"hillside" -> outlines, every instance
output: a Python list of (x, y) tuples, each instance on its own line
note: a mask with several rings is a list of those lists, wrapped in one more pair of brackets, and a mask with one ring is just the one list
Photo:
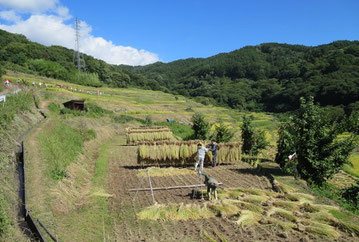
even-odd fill
[[(113, 241), (176, 241), (187, 241), (284, 240), (296, 241), (303, 238), (309, 241), (327, 240), (356, 241), (359, 235), (359, 218), (356, 210), (350, 210), (341, 203), (318, 194), (306, 182), (283, 173), (273, 161), (276, 150), (278, 120), (273, 115), (264, 113), (233, 110), (229, 108), (201, 104), (185, 97), (157, 91), (129, 88), (89, 87), (34, 75), (8, 71), (4, 77), (14, 80), (25, 80), (21, 84), (23, 91), (13, 96), (18, 101), (6, 103), (1, 109), (12, 115), (13, 121), (0, 125), (1, 137), (7, 137), (5, 149), (0, 151), (9, 160), (0, 162), (6, 168), (0, 170), (1, 175), (9, 174), (0, 186), (3, 196), (0, 202), (0, 212), (5, 211), (7, 224), (0, 224), (6, 229), (5, 240), (26, 240), (17, 224), (16, 207), (16, 191), (15, 168), (11, 149), (17, 143), (11, 139), (41, 119), (36, 104), (48, 117), (33, 129), (25, 138), (26, 203), (34, 218), (40, 220), (52, 234), (62, 241), (104, 240)], [(177, 145), (183, 146), (183, 139), (191, 135), (191, 118), (195, 112), (201, 112), (210, 123), (210, 133), (221, 120), (236, 133), (233, 142), (241, 141), (239, 126), (244, 115), (254, 115), (254, 127), (263, 129), (271, 145), (257, 156), (246, 156), (239, 153), (240, 159), (221, 163), (216, 168), (206, 165), (203, 171), (223, 183), (218, 189), (218, 201), (192, 198), (192, 188), (155, 190), (153, 195), (148, 191), (131, 191), (131, 189), (146, 188), (150, 187), (149, 178), (154, 188), (168, 187), (195, 186), (199, 184), (199, 175), (192, 170), (194, 161), (187, 165), (177, 164), (168, 153), (162, 154), (172, 166), (149, 163), (140, 157), (140, 145), (129, 144), (127, 138), (129, 129), (139, 130), (146, 135), (146, 121), (150, 116), (155, 126), (168, 126)], [(71, 100), (85, 100), (86, 112), (67, 110), (62, 103)], [(351, 180), (339, 181), (340, 185), (350, 186), (357, 180), (351, 176)], [(195, 187), (207, 197), (206, 188)], [(165, 140), (162, 144), (158, 141), (157, 146), (170, 144), (171, 140)], [(183, 122), (166, 122), (167, 118)], [(41, 228), (47, 239), (49, 235)]]
[(10, 33), (0, 30), (0, 61), (4, 69), (21, 71), (31, 74), (36, 74), (90, 86), (133, 87), (163, 91), (195, 98), (199, 102), (218, 104), (241, 110), (283, 112), (297, 109), (299, 97), (312, 95), (323, 106), (336, 106), (338, 112), (350, 113), (352, 109), (350, 105), (358, 106), (359, 94), (359, 41), (337, 41), (329, 44), (313, 47), (272, 43), (267, 43), (256, 46), (248, 46), (232, 52), (219, 54), (209, 58), (180, 60), (168, 63), (156, 63), (151, 65), (139, 67), (109, 65), (88, 55), (84, 55), (87, 74), (78, 74), (73, 61), (73, 51), (59, 46), (46, 47), (36, 43), (28, 41), (24, 36)]

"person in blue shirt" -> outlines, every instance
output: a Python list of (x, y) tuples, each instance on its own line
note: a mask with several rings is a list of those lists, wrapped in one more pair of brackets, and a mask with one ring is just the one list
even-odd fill
[(217, 150), (217, 142), (216, 144), (215, 140), (211, 140), (211, 143), (206, 146), (209, 147), (209, 151), (211, 151), (213, 156), (212, 163), (213, 167), (216, 167)]

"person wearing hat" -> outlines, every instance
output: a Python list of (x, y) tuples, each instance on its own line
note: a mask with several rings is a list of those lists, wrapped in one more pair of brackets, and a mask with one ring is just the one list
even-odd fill
[(202, 173), (204, 161), (205, 157), (205, 153), (209, 151), (209, 149), (207, 148), (202, 147), (202, 145), (200, 142), (197, 146), (197, 158), (195, 166), (195, 171), (197, 171), (197, 166), (198, 168), (199, 163), (201, 163), (200, 170)]

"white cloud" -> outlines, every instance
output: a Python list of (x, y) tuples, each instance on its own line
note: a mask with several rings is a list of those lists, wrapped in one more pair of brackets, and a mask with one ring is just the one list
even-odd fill
[(5, 8), (9, 8), (16, 11), (26, 12), (37, 13), (43, 12), (52, 9), (54, 9), (57, 4), (58, 4), (58, 0), (0, 0), (0, 6)]
[(10, 10), (8, 11), (0, 11), (0, 18), (1, 18), (7, 21), (12, 22), (17, 22), (21, 21), (21, 17), (14, 12), (16, 11)]
[[(11, 25), (0, 24), (0, 28), (10, 32), (23, 34), (31, 40), (46, 45), (61, 45), (73, 49), (75, 45), (75, 30), (73, 26), (64, 22), (69, 16), (67, 9), (62, 9), (62, 14), (58, 15), (35, 14), (31, 15), (28, 19), (19, 21)], [(145, 65), (159, 61), (158, 55), (145, 50), (139, 50), (132, 47), (116, 45), (111, 41), (106, 40), (101, 37), (96, 37), (91, 35), (91, 27), (84, 22), (80, 22), (81, 34), (80, 42), (81, 46), (81, 51), (96, 58), (101, 59), (111, 64)]]

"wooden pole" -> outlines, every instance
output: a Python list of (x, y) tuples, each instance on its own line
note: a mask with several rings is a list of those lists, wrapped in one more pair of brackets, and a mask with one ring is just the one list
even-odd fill
[[(138, 191), (149, 191), (166, 190), (178, 189), (185, 188), (191, 188), (200, 187), (204, 187), (207, 185), (203, 184), (198, 184), (194, 185), (184, 185), (178, 186), (162, 187), (147, 188), (131, 189), (127, 190), (131, 192)], [(219, 185), (221, 185), (224, 183), (219, 183)]]
[(152, 196), (153, 202), (155, 205), (156, 203), (154, 196), (152, 185), (150, 176), (149, 171), (149, 169), (147, 169), (147, 171), (150, 187), (151, 192)]

